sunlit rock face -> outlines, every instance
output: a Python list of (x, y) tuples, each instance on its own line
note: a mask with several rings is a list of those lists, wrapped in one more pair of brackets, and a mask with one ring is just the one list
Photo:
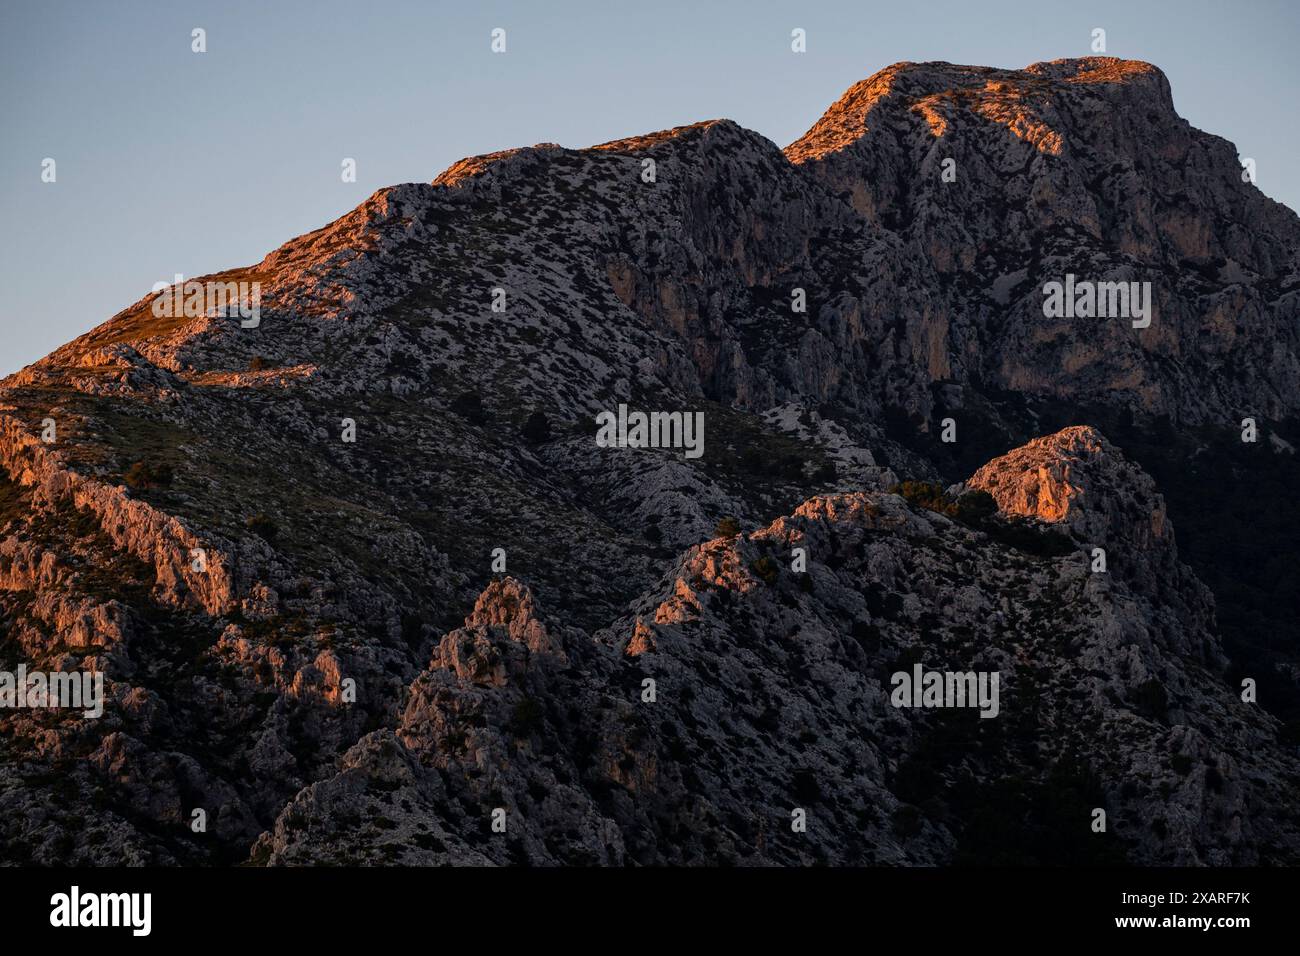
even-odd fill
[[(1091, 556), (1098, 572), (1123, 577), (1130, 587), (1180, 611), (1185, 620), (1197, 620), (1199, 629), (1213, 630), (1213, 598), (1180, 561), (1164, 501), (1151, 478), (1129, 460), (1094, 427), (1076, 425), (1032, 441), (982, 466), (965, 483), (966, 488), (990, 493), (1001, 511), (1066, 528)], [(1198, 653), (1200, 639), (1185, 640), (1170, 636), (1190, 654)], [(1206, 651), (1209, 658), (1222, 663), (1222, 653), (1215, 649)]]
[[(1088, 537), (1105, 540), (1120, 534), (1142, 550), (1169, 543), (1164, 504), (1150, 478), (1124, 459), (1121, 453), (1092, 426), (1075, 426), (1035, 440), (983, 466), (967, 482), (969, 487), (990, 492), (1003, 512), (1066, 524)], [(1134, 510), (1147, 514), (1146, 521), (1131, 520)]]
[[(910, 326), (914, 340), (939, 339), (953, 377), (1086, 401), (1113, 400), (1192, 423), (1265, 407), (1270, 416), (1294, 409), (1297, 395), (1297, 224), (1296, 216), (1246, 181), (1232, 144), (1194, 129), (1175, 112), (1168, 82), (1151, 64), (1095, 57), (1036, 64), (1020, 71), (937, 63), (893, 65), (850, 89), (786, 154), (799, 169), (827, 186), (933, 272), (921, 286), (944, 302), (924, 310)], [(1150, 281), (1155, 304), (1150, 326), (1140, 330), (1123, 321), (1060, 322), (1043, 317), (1043, 286), (1072, 272), (1099, 281)], [(1222, 361), (1242, 369), (1239, 380), (1220, 375)]]
[[(857, 85), (787, 150), (723, 119), (576, 150), (545, 144), (464, 159), (430, 182), (396, 185), (251, 265), (202, 278), (259, 285), (261, 314), (253, 327), (222, 313), (159, 315), (153, 294), (0, 384), (0, 668), (84, 669), (106, 677), (102, 718), (0, 709), (3, 863), (777, 864), (1067, 862), (1196, 863), (1298, 862), (1300, 846), (1288, 788), (1300, 769), (1273, 716), (1243, 702), (1215, 623), (1213, 597), (1179, 557), (1166, 504), (1153, 479), (1109, 442), (1090, 414), (1186, 430), (1296, 411), (1297, 219), (1242, 179), (1232, 147), (1177, 117), (1164, 76), (1150, 64), (1095, 58), (1005, 69), (898, 63)], [(998, 717), (894, 707), (890, 679), (913, 668), (1000, 675)], [(1151, 283), (1151, 322), (1044, 313), (1044, 287), (1066, 278)], [(618, 408), (703, 414), (703, 451), (598, 444), (596, 419)], [(1074, 428), (1044, 425), (1063, 406), (1078, 413)], [(1089, 828), (1095, 807), (1110, 813), (1105, 837)], [(953, 446), (937, 438), (946, 417), (959, 429)]]

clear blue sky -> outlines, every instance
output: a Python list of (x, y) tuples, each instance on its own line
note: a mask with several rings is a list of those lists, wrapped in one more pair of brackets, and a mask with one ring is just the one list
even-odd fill
[[(805, 131), (848, 86), (896, 60), (939, 60), (1010, 68), (1057, 57), (1089, 55), (1092, 28), (1107, 30), (1107, 54), (1153, 61), (1169, 74), (1178, 111), (1196, 126), (1227, 138), (1258, 163), (1258, 184), (1266, 194), (1300, 209), (1299, 4), (1292, 2), (1118, 2), (957, 0), (875, 3), (864, 0), (691, 0), (447, 3), (440, 0), (246, 0), (0, 1), (0, 279), (6, 292), (0, 324), (0, 375), (14, 370), (98, 324), (177, 272), (192, 276), (255, 262), (285, 240), (329, 222), (385, 184), (429, 180), (463, 156), (546, 141), (577, 147), (708, 118), (728, 117), (784, 146)], [(792, 55), (788, 37), (795, 26), (807, 30), (808, 53)], [(492, 28), (507, 29), (508, 53), (489, 52)], [(206, 28), (208, 53), (191, 53), (191, 29)], [(357, 183), (339, 181), (343, 157), (357, 159)], [(43, 158), (57, 161), (57, 183), (40, 182)]]

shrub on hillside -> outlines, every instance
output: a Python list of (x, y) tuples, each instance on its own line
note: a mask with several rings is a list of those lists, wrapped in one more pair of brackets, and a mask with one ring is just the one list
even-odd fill
[(535, 445), (550, 441), (552, 436), (549, 422), (545, 414), (540, 411), (534, 411), (529, 416), (522, 429), (522, 436), (525, 442)]
[(465, 392), (454, 399), (450, 406), (452, 412), (474, 425), (485, 425), (491, 418), (483, 405), (481, 397), (476, 392)]
[(955, 517), (964, 523), (976, 525), (995, 514), (999, 510), (996, 501), (991, 494), (983, 490), (971, 490), (963, 493), (957, 500), (955, 504)]
[(270, 542), (274, 541), (278, 533), (278, 527), (271, 518), (264, 513), (260, 513), (250, 517), (246, 521), (246, 527), (253, 533)]
[(124, 476), (125, 483), (133, 489), (144, 490), (168, 486), (172, 483), (173, 473), (169, 464), (143, 461), (137, 461), (131, 465)]
[(1072, 553), (1077, 547), (1069, 535), (1061, 531), (1041, 526), (1036, 522), (1012, 516), (999, 519), (996, 501), (989, 493), (982, 490), (968, 490), (955, 498), (949, 497), (939, 483), (924, 481), (906, 481), (892, 486), (889, 492), (903, 496), (911, 505), (945, 515), (968, 526), (984, 532), (1000, 543), (1036, 557), (1057, 557)]
[(750, 564), (750, 570), (758, 577), (770, 586), (775, 584), (778, 576), (779, 570), (775, 561), (769, 556), (764, 555)]
[(733, 517), (728, 516), (719, 520), (715, 528), (715, 537), (731, 538), (737, 536), (740, 532), (740, 526), (738, 521)]
[(1134, 694), (1134, 703), (1143, 714), (1152, 717), (1163, 717), (1168, 707), (1168, 694), (1163, 684), (1157, 678), (1150, 678), (1137, 687)]
[(940, 484), (926, 481), (909, 480), (892, 486), (889, 493), (900, 495), (914, 506), (942, 513), (947, 513), (948, 502), (945, 496), (944, 489)]

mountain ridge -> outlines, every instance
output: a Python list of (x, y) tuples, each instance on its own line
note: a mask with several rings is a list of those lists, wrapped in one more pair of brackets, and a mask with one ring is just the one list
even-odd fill
[[(106, 672), (111, 696), (102, 724), (5, 712), (5, 837), (37, 861), (133, 862), (782, 863), (1105, 862), (1292, 863), (1300, 841), (1286, 795), (1300, 777), (1280, 720), (1241, 699), (1215, 624), (1215, 598), (1179, 557), (1161, 493), (1093, 421), (1220, 445), (1244, 416), (1258, 417), (1266, 454), (1281, 459), (1297, 401), (1297, 221), (1264, 205), (1221, 142), (1178, 119), (1159, 71), (1093, 57), (1011, 71), (900, 63), (852, 88), (831, 111), (871, 113), (871, 127), (833, 152), (779, 146), (724, 119), (573, 150), (546, 144), (461, 159), (431, 183), (388, 186), (327, 226), (288, 241), (256, 264), (196, 279), (261, 284), (256, 326), (226, 314), (156, 315), (154, 293), (0, 383), (0, 607), (4, 661)], [(889, 673), (920, 663), (1006, 672), (1003, 717), (989, 722), (887, 708)], [(1040, 287), (1067, 274), (1153, 284), (1152, 325), (1044, 316)], [(593, 416), (617, 406), (704, 414), (705, 454), (597, 445)], [(826, 823), (797, 840), (788, 819), (796, 806)], [(510, 835), (494, 841), (488, 819), (504, 808)], [(207, 808), (210, 834), (187, 829), (194, 808)], [(1107, 836), (1089, 830), (1095, 807), (1112, 815)], [(89, 829), (77, 822), (79, 805), (105, 808)], [(1107, 573), (1090, 570), (1094, 547), (1107, 551)], [(1021, 815), (1022, 836), (989, 822)]]

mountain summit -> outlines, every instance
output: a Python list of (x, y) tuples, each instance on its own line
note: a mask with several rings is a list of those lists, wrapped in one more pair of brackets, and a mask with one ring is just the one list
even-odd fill
[[(1174, 510), (1128, 448), (1211, 458), (1249, 417), (1262, 430), (1261, 455), (1284, 456), (1297, 403), (1300, 222), (1244, 178), (1233, 147), (1178, 118), (1165, 76), (1149, 64), (1095, 57), (1007, 69), (899, 63), (856, 85), (786, 151), (725, 119), (575, 150), (548, 144), (462, 159), (431, 182), (386, 187), (336, 221), (241, 267), (153, 293), (0, 384), (0, 670), (102, 673), (107, 689), (103, 717), (3, 708), (0, 839), (23, 861), (113, 863), (597, 863), (1296, 862), (1300, 838), (1290, 800), (1300, 763), (1278, 716), (1242, 697), (1237, 653), (1217, 627), (1215, 597), (1173, 542), (1214, 517)], [(893, 678), (926, 673), (998, 675), (998, 705), (959, 712), (893, 704)], [(602, 413), (622, 422), (615, 444), (595, 440)], [(700, 458), (673, 439), (699, 420)]]

